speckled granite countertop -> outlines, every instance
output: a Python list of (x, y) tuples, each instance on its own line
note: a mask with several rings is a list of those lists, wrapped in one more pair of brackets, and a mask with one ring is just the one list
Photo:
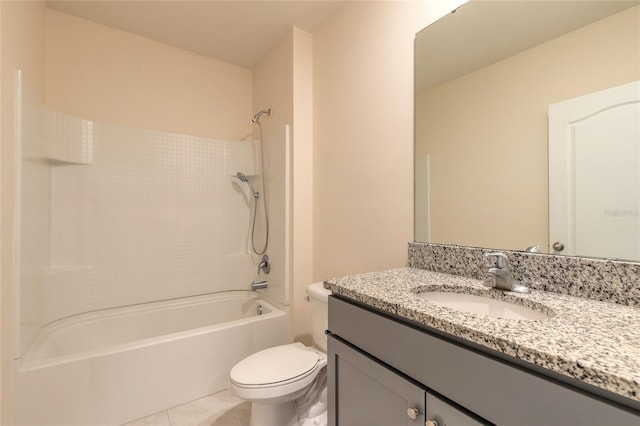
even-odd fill
[[(402, 268), (388, 271), (363, 274), (326, 280), (324, 285), (334, 293), (395, 315), (464, 339), (569, 377), (574, 378), (633, 400), (640, 401), (640, 308), (632, 307), (534, 290), (528, 294), (506, 293), (483, 286), (480, 280), (410, 268)], [(538, 321), (502, 319), (476, 315), (441, 307), (417, 297), (416, 293), (435, 290), (481, 294), (526, 306), (553, 314), (551, 318)]]

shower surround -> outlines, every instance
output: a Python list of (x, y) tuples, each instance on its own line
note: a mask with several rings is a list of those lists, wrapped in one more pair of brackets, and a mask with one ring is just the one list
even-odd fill
[[(283, 307), (285, 283), (278, 283), (261, 295), (269, 300), (261, 302), (248, 290), (256, 275), (258, 257), (248, 254), (249, 194), (235, 176), (237, 169), (255, 175), (254, 141), (227, 141), (102, 123), (71, 116), (44, 107), (17, 71), (19, 112), (18, 144), (20, 151), (17, 266), (17, 349), (15, 365), (17, 424), (37, 424), (43, 419), (69, 424), (125, 422), (146, 414), (145, 407), (157, 411), (225, 388), (229, 368), (252, 352), (287, 341), (288, 319)], [(172, 382), (159, 374), (172, 369), (200, 379), (174, 382), (174, 391), (157, 391), (160, 379), (169, 388)], [(78, 338), (93, 345), (88, 351), (63, 336), (70, 335), (69, 323), (84, 331)], [(44, 356), (37, 351), (45, 344), (66, 351), (64, 357)], [(135, 339), (113, 344), (113, 333), (140, 331)], [(111, 318), (117, 327), (97, 327), (97, 318)], [(153, 321), (141, 321), (140, 312), (154, 311)], [(84, 395), (84, 409), (74, 406), (75, 396)], [(176, 306), (181, 306), (182, 320), (173, 322)], [(118, 395), (127, 395), (134, 403), (122, 405)], [(256, 302), (266, 307), (264, 315), (256, 315)], [(210, 318), (202, 315), (207, 309), (220, 314)], [(31, 411), (33, 405), (41, 408), (36, 420)], [(234, 299), (238, 308), (225, 314)], [(159, 326), (167, 323), (175, 325), (168, 331)], [(204, 305), (199, 298), (214, 298)], [(202, 354), (195, 363), (193, 353)], [(138, 389), (132, 394), (125, 389)]]
[[(228, 290), (247, 290), (254, 275), (254, 260), (247, 252), (248, 201), (242, 187), (233, 178), (236, 169), (254, 171), (253, 142), (225, 141), (99, 123), (73, 117), (43, 108), (42, 137), (31, 131), (33, 137), (23, 137), (21, 241), (21, 320), (26, 330), (36, 330), (42, 325), (58, 319), (88, 311)], [(23, 350), (32, 339), (28, 338), (21, 345)]]

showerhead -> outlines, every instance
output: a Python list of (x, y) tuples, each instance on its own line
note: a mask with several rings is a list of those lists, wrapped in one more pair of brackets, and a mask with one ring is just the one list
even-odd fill
[(270, 108), (268, 109), (262, 110), (255, 114), (252, 119), (251, 118), (252, 123), (259, 123), (259, 119), (261, 115), (266, 113), (269, 117), (271, 114), (271, 110)]
[(241, 181), (245, 183), (249, 188), (253, 197), (257, 200), (260, 196), (258, 191), (255, 191), (255, 190), (251, 183), (248, 179), (245, 174), (241, 172), (236, 172), (236, 177)]

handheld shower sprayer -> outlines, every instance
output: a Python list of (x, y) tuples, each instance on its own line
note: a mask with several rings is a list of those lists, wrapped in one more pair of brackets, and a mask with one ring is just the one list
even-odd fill
[(257, 200), (260, 196), (258, 191), (255, 191), (255, 190), (253, 186), (246, 176), (246, 175), (241, 172), (237, 172), (236, 177), (241, 181), (245, 183), (249, 188), (253, 197)]
[[(253, 196), (254, 200), (250, 207), (253, 217), (250, 223), (250, 238), (251, 248), (256, 255), (264, 255), (267, 250), (269, 242), (269, 226), (267, 184), (265, 177), (266, 173), (265, 166), (265, 150), (263, 132), (262, 126), (260, 122), (260, 118), (264, 113), (271, 117), (271, 107), (258, 112), (251, 118), (251, 122), (258, 125), (259, 131), (259, 141), (260, 169), (258, 175), (261, 175), (261, 185), (262, 197), (260, 197), (260, 193), (256, 191), (246, 175), (241, 172), (237, 172), (236, 176), (240, 181), (245, 183), (249, 188)], [(262, 210), (264, 221), (264, 244), (257, 248), (256, 245), (256, 223), (259, 210)], [(261, 262), (260, 267), (266, 274), (269, 271), (263, 268), (264, 262)]]

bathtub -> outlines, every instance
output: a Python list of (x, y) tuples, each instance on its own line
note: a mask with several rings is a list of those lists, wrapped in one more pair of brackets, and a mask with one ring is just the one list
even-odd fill
[(228, 373), (235, 363), (252, 353), (265, 348), (286, 343), (288, 324), (286, 313), (247, 292), (228, 292), (87, 313), (57, 321), (43, 327), (22, 360), (16, 360), (15, 377), (16, 424), (20, 426), (33, 425), (118, 425), (226, 389)]

